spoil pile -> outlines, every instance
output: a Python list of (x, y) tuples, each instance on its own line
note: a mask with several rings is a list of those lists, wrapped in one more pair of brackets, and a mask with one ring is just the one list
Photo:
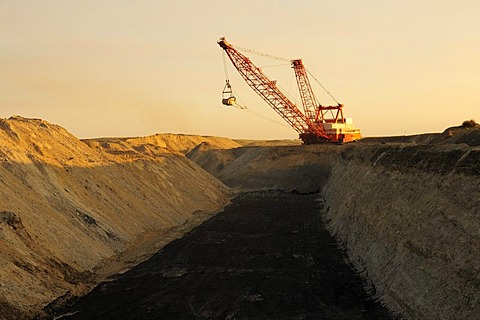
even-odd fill
[(125, 260), (142, 260), (165, 243), (182, 234), (224, 206), (230, 197), (229, 189), (177, 151), (186, 151), (191, 147), (186, 143), (179, 149), (169, 150), (176, 142), (165, 142), (165, 148), (151, 143), (140, 146), (140, 139), (160, 141), (155, 138), (141, 138), (125, 152), (109, 152), (108, 142), (103, 148), (91, 147), (104, 142), (82, 142), (62, 128), (42, 120), (13, 117), (0, 120), (0, 248), (0, 317), (16, 318), (31, 317), (52, 301), (60, 297), (65, 299), (84, 293), (101, 278), (129, 267)]

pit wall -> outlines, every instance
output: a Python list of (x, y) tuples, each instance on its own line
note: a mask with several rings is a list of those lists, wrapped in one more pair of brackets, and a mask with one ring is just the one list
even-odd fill
[(0, 319), (26, 319), (45, 316), (43, 309), (50, 309), (73, 297), (85, 294), (98, 282), (113, 274), (124, 271), (133, 265), (146, 259), (165, 244), (184, 234), (225, 206), (231, 196), (230, 190), (183, 155), (155, 145), (147, 144), (142, 148), (103, 140), (92, 146), (82, 142), (62, 128), (42, 120), (13, 117), (0, 121)]
[(325, 199), (325, 215), (329, 228), (346, 250), (352, 263), (366, 278), (371, 280), (376, 290), (375, 296), (406, 319), (479, 319), (480, 307), (480, 150), (463, 145), (438, 146), (366, 145), (345, 145), (332, 163), (332, 173), (323, 192)]
[(352, 263), (364, 277), (377, 298), (406, 319), (480, 319), (480, 200), (480, 149), (463, 144), (437, 145), (406, 143), (359, 143), (340, 146), (323, 145), (247, 148), (191, 152), (187, 156), (213, 175), (232, 188), (240, 191), (269, 189), (307, 193), (322, 191), (325, 202), (323, 215), (329, 228), (347, 252)]

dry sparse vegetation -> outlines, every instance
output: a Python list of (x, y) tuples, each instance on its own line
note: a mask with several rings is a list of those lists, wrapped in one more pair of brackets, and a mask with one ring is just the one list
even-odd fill
[(472, 120), (467, 120), (463, 121), (462, 126), (462, 127), (467, 128), (472, 128), (480, 126), (475, 120), (471, 119)]

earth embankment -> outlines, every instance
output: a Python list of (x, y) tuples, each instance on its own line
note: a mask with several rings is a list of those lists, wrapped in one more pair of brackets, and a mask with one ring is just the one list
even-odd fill
[(124, 152), (110, 152), (108, 143), (102, 148), (92, 147), (82, 142), (62, 128), (42, 120), (14, 117), (0, 120), (0, 248), (0, 318), (28, 318), (35, 315), (48, 304), (59, 298), (65, 299), (87, 292), (97, 281), (110, 274), (123, 271), (131, 265), (147, 258), (164, 244), (183, 234), (224, 206), (230, 198), (229, 189), (177, 151), (151, 144)]
[(463, 145), (434, 145), (394, 146), (361, 145), (344, 148), (333, 166), (331, 178), (324, 191), (328, 209), (326, 214), (331, 230), (349, 251), (350, 260), (376, 285), (378, 297), (393, 309), (401, 313), (408, 319), (478, 319), (480, 309), (480, 150)]

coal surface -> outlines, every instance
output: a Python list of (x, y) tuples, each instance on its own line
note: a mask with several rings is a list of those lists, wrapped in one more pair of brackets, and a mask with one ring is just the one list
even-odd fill
[(366, 292), (360, 277), (347, 262), (345, 254), (326, 230), (321, 218), (322, 201), (318, 201), (318, 195), (306, 195), (276, 192), (251, 192), (240, 195), (223, 211), (193, 230), (182, 238), (169, 244), (150, 259), (128, 272), (100, 285), (88, 295), (55, 316), (62, 319), (347, 319), (394, 319), (392, 315)]

